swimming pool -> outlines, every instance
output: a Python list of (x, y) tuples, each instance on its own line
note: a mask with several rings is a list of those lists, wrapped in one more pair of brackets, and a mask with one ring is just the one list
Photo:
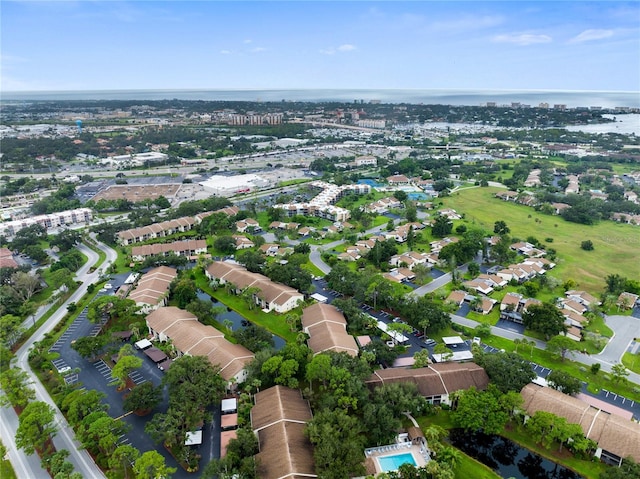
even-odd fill
[(379, 457), (377, 459), (379, 463), (382, 472), (393, 471), (398, 470), (401, 465), (406, 464), (417, 466), (417, 464), (412, 454), (410, 453), (403, 453), (394, 455)]

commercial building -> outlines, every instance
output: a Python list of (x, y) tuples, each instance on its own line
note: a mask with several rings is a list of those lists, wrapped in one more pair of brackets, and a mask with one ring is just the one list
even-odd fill
[(255, 174), (244, 174), (231, 176), (215, 175), (206, 180), (199, 183), (206, 191), (217, 196), (232, 196), (237, 194), (250, 192), (260, 188), (264, 188), (270, 185), (269, 181)]

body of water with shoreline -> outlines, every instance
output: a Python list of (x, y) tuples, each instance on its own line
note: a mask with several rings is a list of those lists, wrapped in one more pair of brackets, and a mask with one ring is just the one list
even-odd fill
[(92, 100), (170, 100), (172, 99), (200, 101), (260, 101), (269, 102), (292, 101), (326, 102), (330, 101), (368, 103), (375, 100), (384, 103), (441, 104), (475, 106), (484, 106), (489, 102), (494, 102), (499, 106), (515, 103), (536, 107), (541, 103), (548, 103), (551, 108), (556, 104), (562, 104), (570, 108), (585, 107), (617, 108), (621, 107), (640, 108), (640, 92), (604, 91), (509, 90), (389, 89), (295, 89), (239, 90), (225, 89), (215, 90), (107, 90), (85, 91), (34, 91), (2, 92), (1, 101)]

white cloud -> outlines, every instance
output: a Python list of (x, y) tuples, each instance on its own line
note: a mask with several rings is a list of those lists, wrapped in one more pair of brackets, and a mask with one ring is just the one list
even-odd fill
[(252, 40), (250, 39), (246, 39), (242, 42), (245, 44), (249, 44), (252, 43)]
[(340, 45), (337, 49), (339, 51), (344, 52), (357, 50), (357, 48), (355, 45), (349, 44), (342, 44), (344, 45)]
[(221, 50), (219, 53), (223, 55), (229, 55), (233, 53), (229, 50)]
[(263, 47), (256, 47), (252, 49), (251, 50), (252, 53), (257, 53), (267, 51), (267, 49)]
[(613, 30), (595, 29), (589, 29), (582, 32), (576, 36), (569, 40), (569, 43), (580, 43), (590, 41), (599, 40), (607, 38), (612, 37), (614, 33)]
[(549, 43), (553, 40), (549, 35), (537, 34), (522, 33), (520, 34), (507, 34), (497, 35), (493, 37), (492, 41), (498, 43), (511, 43), (516, 45), (525, 46), (533, 44)]
[(331, 55), (335, 54), (335, 50), (330, 48), (331, 49), (320, 49), (319, 52), (320, 53), (324, 55)]

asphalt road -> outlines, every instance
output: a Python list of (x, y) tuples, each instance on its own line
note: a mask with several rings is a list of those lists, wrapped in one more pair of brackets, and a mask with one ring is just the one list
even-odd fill
[[(102, 268), (90, 274), (89, 269), (98, 261), (98, 254), (82, 245), (78, 248), (89, 257), (89, 261), (76, 273), (76, 279), (83, 283), (72, 295), (23, 345), (16, 353), (15, 365), (28, 373), (36, 394), (36, 400), (46, 402), (55, 409), (55, 420), (58, 426), (58, 432), (52, 440), (57, 450), (66, 449), (71, 453), (67, 460), (74, 465), (74, 470), (86, 478), (104, 478), (105, 476), (90, 456), (75, 439), (74, 433), (64, 417), (30, 368), (28, 362), (29, 351), (35, 342), (42, 340), (45, 334), (52, 330), (67, 312), (66, 308), (69, 303), (79, 301), (85, 294), (89, 284), (98, 280), (100, 276)], [(11, 462), (19, 478), (36, 479), (49, 476), (41, 470), (34, 470), (34, 460), (40, 462), (37, 456), (27, 456), (15, 447), (15, 434), (18, 424), (16, 418), (12, 418), (11, 411), (2, 408), (2, 433), (3, 441), (9, 450)], [(107, 259), (104, 268), (116, 259), (117, 253), (106, 245), (98, 243), (99, 248), (107, 254)]]

